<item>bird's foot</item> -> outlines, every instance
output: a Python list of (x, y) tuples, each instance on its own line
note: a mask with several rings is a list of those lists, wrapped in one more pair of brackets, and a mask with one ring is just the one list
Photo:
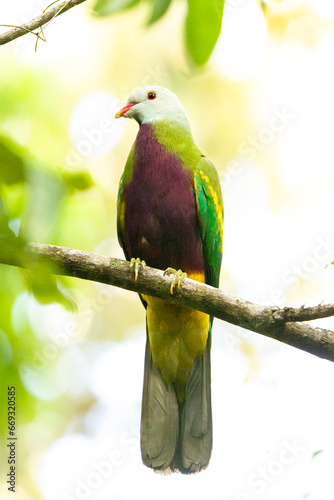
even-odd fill
[(141, 266), (142, 272), (144, 272), (146, 267), (146, 263), (145, 261), (140, 259), (141, 258), (132, 258), (130, 262), (130, 268), (131, 270), (134, 266), (135, 280), (136, 282), (138, 278), (138, 273)]
[(173, 294), (174, 290), (174, 288), (177, 284), (177, 287), (179, 290), (182, 280), (187, 277), (187, 273), (186, 273), (181, 270), (177, 270), (173, 268), (169, 267), (164, 271), (164, 275), (168, 274), (172, 274), (174, 275), (170, 288), (170, 293)]

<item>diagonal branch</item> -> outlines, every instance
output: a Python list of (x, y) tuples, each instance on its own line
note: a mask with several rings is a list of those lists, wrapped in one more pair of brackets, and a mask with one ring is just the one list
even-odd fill
[(334, 362), (334, 332), (327, 330), (313, 327), (300, 321), (334, 316), (334, 304), (323, 305), (307, 308), (283, 308), (263, 306), (226, 294), (216, 288), (188, 279), (183, 279), (181, 288), (176, 290), (173, 296), (169, 292), (172, 277), (165, 276), (162, 271), (147, 267), (144, 273), (140, 273), (136, 282), (127, 261), (67, 248), (50, 245), (30, 243), (26, 246), (24, 263), (17, 255), (0, 254), (0, 263), (22, 267), (33, 267), (40, 262), (50, 265), (53, 270), (54, 274), (63, 275), (104, 283), (168, 300), (179, 305), (189, 306), (228, 322), (264, 335)]
[(39, 38), (43, 38), (38, 33), (34, 33), (34, 30), (41, 28), (46, 24), (59, 15), (67, 11), (73, 7), (82, 3), (87, 0), (66, 0), (47, 9), (39, 16), (26, 23), (7, 31), (0, 35), (0, 45), (3, 45), (30, 32), (34, 34)]

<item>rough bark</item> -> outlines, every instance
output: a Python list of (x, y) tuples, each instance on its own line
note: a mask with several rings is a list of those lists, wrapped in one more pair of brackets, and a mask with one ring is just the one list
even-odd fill
[(228, 322), (277, 340), (323, 358), (334, 361), (334, 332), (324, 329), (312, 327), (302, 321), (334, 316), (334, 304), (295, 308), (288, 307), (282, 308), (264, 306), (226, 294), (219, 289), (185, 278), (179, 289), (175, 287), (173, 296), (170, 292), (170, 286), (173, 276), (164, 275), (163, 271), (147, 267), (144, 272), (139, 272), (138, 281), (134, 280), (134, 272), (126, 261), (72, 249), (50, 245), (30, 243), (26, 247), (24, 261), (14, 255), (0, 255), (0, 263), (29, 268), (40, 262), (50, 265), (53, 273), (109, 284), (136, 292), (158, 297), (182, 305), (194, 308)]

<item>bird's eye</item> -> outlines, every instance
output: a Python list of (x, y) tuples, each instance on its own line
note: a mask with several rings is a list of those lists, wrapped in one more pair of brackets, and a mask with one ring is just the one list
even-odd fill
[(156, 98), (156, 93), (152, 91), (150, 91), (147, 96), (149, 100), (152, 100)]

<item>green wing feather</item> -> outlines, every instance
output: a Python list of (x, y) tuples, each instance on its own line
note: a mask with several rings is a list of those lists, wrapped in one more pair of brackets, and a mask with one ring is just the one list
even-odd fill
[(205, 267), (206, 283), (215, 287), (219, 287), (219, 279), (222, 256), (223, 218), (223, 203), (220, 182), (218, 174), (212, 162), (204, 156), (201, 156), (196, 169), (194, 179), (198, 213), (203, 244), (203, 248)]
[[(207, 345), (204, 353), (195, 359), (187, 384), (185, 404), (181, 414), (180, 425), (181, 423), (179, 446), (176, 456), (176, 466), (183, 473), (194, 473), (206, 468), (210, 460), (212, 445), (211, 379), (210, 370), (210, 358), (212, 317), (211, 319)], [(222, 253), (223, 219), (223, 204), (219, 178), (216, 170), (212, 162), (202, 155), (194, 172), (194, 184), (203, 248), (206, 283), (218, 288)]]
[[(130, 181), (132, 177), (134, 162), (135, 143), (134, 143), (128, 157), (123, 174), (120, 181), (119, 185), (117, 201), (117, 227), (118, 241), (124, 252), (124, 254), (127, 260), (130, 260), (124, 241), (125, 239), (125, 201), (123, 195), (123, 191), (126, 186)], [(140, 299), (146, 309), (147, 303), (139, 293)]]
[(124, 189), (131, 179), (133, 171), (134, 159), (135, 144), (133, 144), (132, 148), (129, 154), (119, 185), (117, 201), (117, 229), (118, 239), (121, 246), (124, 252), (126, 259), (129, 259), (125, 246), (124, 242), (125, 228), (125, 202), (123, 197), (123, 193)]

